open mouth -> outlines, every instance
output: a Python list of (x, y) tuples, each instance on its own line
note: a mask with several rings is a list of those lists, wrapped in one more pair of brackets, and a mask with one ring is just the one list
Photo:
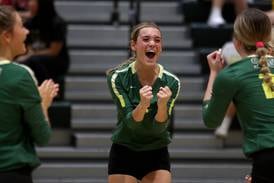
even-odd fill
[(147, 51), (145, 54), (147, 57), (151, 59), (154, 58), (155, 54), (156, 56), (155, 52), (151, 51)]

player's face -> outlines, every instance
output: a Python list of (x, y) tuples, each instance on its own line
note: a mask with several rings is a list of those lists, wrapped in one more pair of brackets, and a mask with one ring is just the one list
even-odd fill
[(25, 42), (26, 37), (29, 32), (23, 25), (22, 20), (19, 14), (17, 13), (15, 13), (15, 23), (13, 29), (10, 34), (10, 45), (12, 56), (14, 57), (18, 55), (24, 54), (26, 51), (26, 47), (24, 42)]
[(132, 42), (131, 45), (132, 50), (135, 51), (137, 60), (143, 64), (143, 65), (152, 66), (156, 65), (157, 61), (158, 61), (160, 54), (162, 50), (162, 40), (160, 31), (156, 28), (152, 27), (145, 27), (140, 30), (138, 37), (136, 42)]

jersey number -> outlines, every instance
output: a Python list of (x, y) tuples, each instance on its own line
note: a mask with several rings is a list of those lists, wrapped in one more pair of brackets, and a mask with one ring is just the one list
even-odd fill
[[(270, 99), (274, 98), (274, 93), (268, 85), (264, 82), (262, 83), (262, 87), (264, 91), (266, 99)], [(272, 74), (271, 75), (273, 84), (274, 82), (274, 75)], [(262, 79), (263, 79), (263, 75), (261, 74), (259, 74), (259, 78)]]

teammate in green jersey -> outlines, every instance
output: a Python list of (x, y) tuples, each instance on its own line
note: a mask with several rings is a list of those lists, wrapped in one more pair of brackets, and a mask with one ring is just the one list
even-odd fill
[(170, 183), (171, 179), (169, 153), (167, 147), (171, 140), (170, 135), (168, 130), (168, 126), (175, 101), (179, 93), (180, 87), (180, 82), (178, 78), (166, 70), (161, 65), (157, 63), (162, 51), (162, 36), (159, 27), (153, 23), (145, 22), (140, 24), (136, 25), (131, 35), (131, 48), (135, 56), (125, 63), (109, 71), (107, 77), (109, 88), (118, 111), (118, 119), (117, 126), (112, 137), (113, 144), (110, 153), (108, 170), (109, 176), (109, 183), (136, 183), (138, 179), (143, 183)]
[(243, 150), (246, 156), (253, 160), (252, 171), (252, 182), (261, 183), (273, 183), (274, 179), (273, 168), (274, 170), (274, 80), (273, 76), (274, 70), (274, 58), (268, 54), (270, 49), (268, 43), (271, 39), (271, 23), (269, 18), (262, 11), (255, 9), (248, 9), (238, 16), (234, 24), (234, 35), (233, 42), (238, 52), (243, 59), (226, 67), (223, 70), (223, 61), (219, 51), (215, 51), (207, 56), (210, 69), (210, 74), (207, 88), (205, 93), (203, 107), (203, 117), (205, 125), (213, 128), (218, 126), (221, 122), (228, 106), (231, 101), (235, 104), (238, 117), (243, 131), (244, 139)]
[(13, 63), (12, 60), (17, 56), (24, 53), (26, 49), (24, 42), (29, 31), (23, 27), (21, 18), (17, 12), (8, 7), (0, 6), (0, 145), (0, 183), (32, 183), (31, 171), (40, 164), (39, 160), (34, 148), (34, 144), (41, 145), (45, 145), (49, 140), (51, 132), (47, 111), (58, 91), (58, 86), (50, 80), (47, 80), (38, 88), (33, 77), (33, 73), (27, 67)]

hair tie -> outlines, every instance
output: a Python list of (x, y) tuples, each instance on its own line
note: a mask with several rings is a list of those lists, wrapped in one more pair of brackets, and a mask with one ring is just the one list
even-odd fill
[(257, 43), (256, 41), (256, 48), (263, 48), (264, 47), (264, 43), (262, 41), (258, 41)]

